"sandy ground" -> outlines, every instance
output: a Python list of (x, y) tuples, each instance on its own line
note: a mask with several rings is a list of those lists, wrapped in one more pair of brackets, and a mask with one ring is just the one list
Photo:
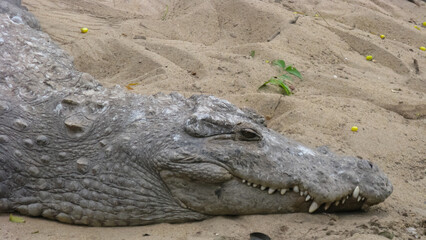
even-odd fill
[[(392, 235), (397, 239), (426, 239), (426, 52), (419, 50), (419, 46), (426, 46), (426, 27), (421, 27), (421, 23), (426, 21), (426, 3), (418, 0), (414, 3), (404, 0), (315, 1), (247, 0), (72, 0), (24, 0), (23, 4), (38, 17), (44, 31), (73, 56), (78, 69), (93, 75), (106, 86), (120, 85), (135, 93), (147, 94), (176, 91), (188, 96), (201, 93), (214, 95), (228, 100), (238, 105), (252, 108), (266, 116), (270, 127), (311, 147), (326, 145), (339, 154), (353, 155), (368, 159), (378, 164), (388, 175), (394, 185), (394, 193), (383, 203), (366, 212), (339, 214), (309, 214), (305, 213), (232, 217), (216, 217), (205, 221), (182, 224), (162, 224), (136, 227), (98, 228), (67, 225), (47, 220), (25, 217), (26, 224), (10, 223), (7, 215), (0, 216), (0, 239), (237, 239), (248, 239), (251, 232), (262, 232), (274, 239), (386, 239)], [(278, 88), (270, 87), (259, 91), (258, 87), (269, 78), (278, 74), (278, 69), (267, 62), (275, 59), (282, 59), (296, 67), (303, 74), (303, 80), (294, 80), (294, 95), (284, 97)], [(89, 33), (80, 33), (80, 27), (89, 27)], [(366, 61), (365, 55), (374, 55), (374, 61)], [(350, 132), (353, 125), (358, 126), (359, 132)], [(255, 53), (254, 59), (249, 56), (253, 49)], [(385, 39), (379, 38), (380, 33), (386, 35)]]

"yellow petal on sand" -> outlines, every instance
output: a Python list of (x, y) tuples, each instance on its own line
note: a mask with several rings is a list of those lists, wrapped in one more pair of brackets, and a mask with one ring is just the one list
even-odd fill
[(128, 90), (135, 90), (131, 87), (134, 86), (135, 86), (139, 84), (140, 83), (130, 83), (125, 86)]
[(25, 223), (25, 220), (21, 217), (15, 216), (11, 214), (9, 216), (9, 220), (10, 222), (19, 223)]

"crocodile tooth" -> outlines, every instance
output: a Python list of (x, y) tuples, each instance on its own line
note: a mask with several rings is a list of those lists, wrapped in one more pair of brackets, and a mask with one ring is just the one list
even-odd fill
[(307, 195), (305, 201), (309, 201), (311, 199), (310, 195)]
[(360, 196), (358, 196), (357, 201), (358, 203), (362, 198)]
[(246, 183), (248, 184), (246, 185), (251, 186), (251, 183), (249, 182)]
[(309, 213), (313, 213), (314, 212), (318, 209), (319, 205), (314, 201), (313, 201), (309, 208)]
[(364, 201), (365, 199), (365, 197), (361, 197), (363, 198), (360, 200)]
[(349, 199), (349, 196), (346, 196), (346, 199)]
[(342, 204), (344, 204), (346, 200), (346, 198), (343, 198), (342, 200)]
[(339, 201), (339, 200), (335, 202), (335, 206), (338, 206), (340, 202)]
[(296, 186), (294, 187), (293, 188), (294, 193), (295, 192), (299, 192), (299, 188), (300, 187)]
[(352, 195), (354, 198), (358, 198), (359, 196), (359, 194), (360, 190), (358, 185), (354, 190)]
[(252, 187), (256, 188), (258, 185), (257, 184), (253, 184)]
[(246, 183), (246, 180), (242, 179), (242, 183)]
[(300, 196), (303, 196), (303, 192), (301, 190), (300, 192)]
[(260, 188), (262, 191), (266, 189), (266, 187), (262, 185)]
[(287, 192), (288, 189), (281, 189), (280, 194), (283, 195)]
[(273, 188), (269, 188), (268, 193), (268, 194), (272, 194), (277, 190)]
[(330, 206), (332, 203), (333, 202), (328, 202), (330, 203), (326, 203), (324, 207), (324, 210), (327, 210)]

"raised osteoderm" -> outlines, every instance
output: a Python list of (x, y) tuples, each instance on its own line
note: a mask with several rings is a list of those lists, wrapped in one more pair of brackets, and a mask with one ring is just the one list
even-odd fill
[(226, 101), (210, 96), (194, 96), (187, 99), (178, 94), (146, 96), (127, 93), (120, 88), (108, 89), (103, 87), (89, 75), (75, 70), (69, 57), (51, 41), (47, 35), (31, 28), (16, 16), (0, 13), (0, 213), (13, 211), (32, 216), (41, 216), (67, 223), (101, 226), (137, 225), (161, 222), (180, 222), (204, 219), (215, 215), (331, 211), (351, 211), (382, 202), (392, 193), (392, 186), (386, 176), (372, 162), (352, 157), (338, 157), (324, 149), (312, 150), (265, 127), (263, 118), (252, 111), (238, 108)]

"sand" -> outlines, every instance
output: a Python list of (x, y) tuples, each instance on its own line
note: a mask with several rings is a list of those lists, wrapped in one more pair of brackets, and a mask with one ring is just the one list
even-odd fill
[[(249, 107), (264, 115), (272, 129), (314, 148), (325, 145), (339, 154), (357, 156), (368, 159), (379, 165), (388, 175), (394, 186), (394, 192), (386, 201), (365, 212), (330, 214), (309, 214), (305, 213), (230, 217), (215, 217), (204, 221), (181, 224), (161, 224), (137, 227), (97, 228), (67, 225), (43, 219), (26, 217), (26, 224), (8, 223), (8, 215), (0, 215), (0, 239), (237, 239), (249, 239), (250, 232), (262, 232), (274, 239), (386, 239), (392, 235), (397, 239), (426, 238), (426, 52), (420, 50), (419, 46), (426, 46), (426, 28), (420, 25), (426, 21), (426, 5), (425, 1), (387, 0), (331, 1), (231, 0), (198, 1), (194, 0), (24, 0), (23, 4), (39, 19), (43, 30), (59, 45), (72, 55), (79, 70), (91, 74), (106, 86), (120, 85), (128, 91), (143, 94), (178, 92), (186, 96), (194, 94), (211, 94), (228, 100), (242, 107)], [(282, 59), (296, 67), (303, 74), (303, 80), (294, 79), (294, 95), (284, 96), (279, 88), (273, 86), (258, 90), (259, 86), (271, 77), (280, 74), (278, 69), (266, 61)], [(90, 30), (85, 34), (80, 33), (81, 26)], [(374, 61), (366, 61), (366, 55), (373, 55)], [(351, 126), (358, 126), (358, 132), (351, 132)], [(254, 57), (249, 56), (252, 50), (256, 51)]]

